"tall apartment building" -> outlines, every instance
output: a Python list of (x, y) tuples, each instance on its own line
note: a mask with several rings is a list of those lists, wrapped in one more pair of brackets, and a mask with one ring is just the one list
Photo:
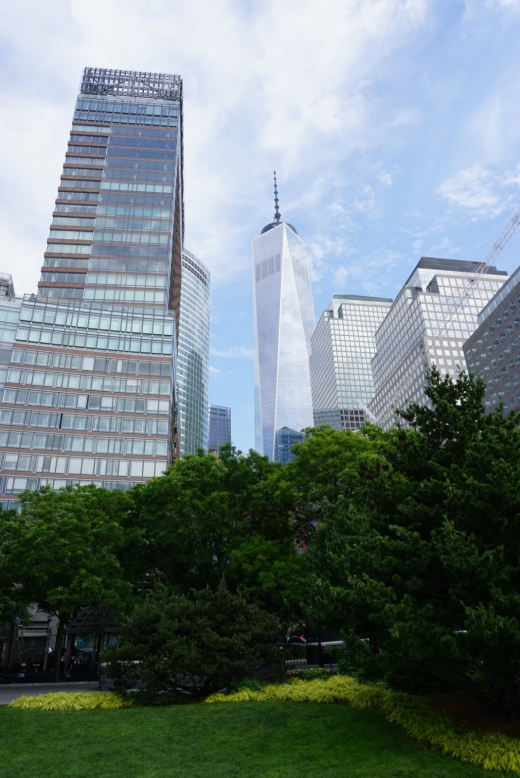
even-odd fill
[[(477, 262), (422, 257), (398, 295), (375, 335), (376, 353), (372, 361), (375, 394), (369, 406), (370, 411), (385, 430), (395, 423), (394, 406), (405, 407), (409, 402), (428, 403), (424, 390), (427, 374), (434, 362), (442, 374), (456, 377), (457, 367), (466, 368), (463, 345), (476, 328), (478, 314), (507, 280), (507, 273), (490, 266), (485, 276), (474, 288), (474, 274), (479, 266)], [(450, 323), (449, 330), (439, 341), (436, 337), (442, 333), (446, 321), (456, 309), (461, 296), (470, 292), (465, 305), (457, 311)]]
[(213, 405), (209, 405), (209, 431), (208, 450), (218, 452), (220, 446), (232, 441), (231, 440), (231, 408)]
[(505, 411), (516, 410), (520, 407), (520, 268), (518, 268), (491, 299), (478, 315), (478, 326), (476, 330), (464, 344), (464, 351), (468, 368), (483, 378), (486, 384), (486, 393), (484, 399), (485, 406), (488, 411), (493, 410), (499, 402), (503, 401)]
[(338, 430), (356, 430), (366, 421), (366, 408), (374, 393), (371, 362), (375, 352), (375, 333), (385, 318), (392, 303), (392, 299), (352, 295), (335, 295), (319, 320), (311, 340), (310, 370), (313, 402), (314, 426), (329, 425)]
[(183, 251), (177, 374), (177, 404), (179, 447), (180, 455), (195, 453), (198, 448), (208, 449), (209, 356), (210, 290), (210, 274), (206, 267), (190, 251)]
[(178, 75), (86, 68), (81, 83), (37, 293), (24, 296), (0, 406), (0, 433), (4, 442), (0, 459), (0, 494), (8, 498), (26, 488), (35, 489), (47, 484), (57, 488), (73, 482), (100, 484), (110, 489), (124, 488), (162, 472), (176, 452), (174, 401), (176, 346), (180, 295), (183, 234), (182, 133), (182, 81)]
[(311, 337), (315, 324), (314, 310), (306, 247), (293, 226), (281, 220), (275, 179), (275, 217), (253, 241), (254, 340), (255, 380), (255, 448), (262, 454), (274, 459), (276, 432), (283, 427), (299, 431), (303, 428), (313, 426), (312, 401), (309, 364)]

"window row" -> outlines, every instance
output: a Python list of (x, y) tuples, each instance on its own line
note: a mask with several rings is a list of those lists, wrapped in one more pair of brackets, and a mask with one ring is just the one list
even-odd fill
[[(58, 191), (58, 200), (94, 201), (97, 201), (99, 197), (98, 193), (82, 192), (70, 192)], [(80, 211), (84, 209), (88, 211), (95, 211), (96, 206), (85, 206), (83, 205), (79, 206), (67, 205), (67, 206), (57, 203), (54, 210), (66, 210), (66, 208), (79, 208)], [(90, 185), (93, 185), (97, 182), (89, 182)], [(77, 182), (73, 182), (75, 188), (77, 186)]]
[(10, 368), (7, 375), (7, 382), (23, 385), (100, 391), (112, 393), (119, 392), (134, 394), (157, 395), (169, 396), (171, 391), (170, 382), (145, 379), (112, 378), (92, 375), (85, 375), (78, 373), (58, 373), (53, 371), (29, 370)]
[(140, 194), (108, 192), (105, 191), (100, 194), (100, 203), (110, 203), (149, 206), (160, 206), (168, 208), (170, 214), (173, 207), (173, 200), (172, 196), (156, 195), (150, 193), (146, 194)]
[[(100, 139), (90, 136), (87, 142), (91, 142), (92, 141), (97, 142), (101, 140), (105, 141), (103, 145), (90, 146), (88, 145), (73, 145), (73, 143), (69, 143), (67, 149), (67, 154), (73, 154), (75, 153), (93, 155), (105, 156), (107, 151), (107, 141), (104, 139)], [(84, 143), (81, 136), (74, 138), (74, 141), (80, 143)]]
[[(68, 199), (79, 200), (84, 199), (79, 192), (69, 193), (61, 191), (62, 188), (73, 189), (75, 190), (80, 189), (93, 189), (98, 190), (101, 184), (101, 180), (78, 180), (68, 179), (62, 175), (60, 182), (58, 193), (58, 199)], [(97, 193), (92, 195), (91, 194), (91, 199), (97, 199)]]
[(144, 169), (139, 170), (135, 169), (138, 163), (134, 163), (134, 169), (107, 169), (103, 177), (103, 181), (109, 182), (113, 181), (117, 182), (148, 183), (168, 184), (174, 181), (174, 172), (166, 172), (162, 170), (158, 171), (151, 171)]
[[(110, 140), (110, 149), (112, 154), (114, 151), (114, 146), (129, 146), (137, 148), (147, 148), (170, 149), (175, 150), (177, 145), (177, 133), (154, 133), (154, 137), (139, 137), (135, 135), (124, 135), (116, 130), (117, 134), (112, 134)], [(168, 135), (170, 139), (156, 139), (162, 135)], [(149, 131), (147, 134), (150, 135)]]
[(139, 103), (134, 101), (128, 102), (82, 97), (77, 98), (76, 110), (86, 110), (110, 113), (172, 117), (179, 117), (179, 106), (150, 103), (145, 102)]
[(116, 242), (129, 243), (152, 244), (169, 245), (169, 234), (130, 232), (104, 232), (95, 230), (93, 239), (98, 242)]
[(4, 389), (2, 402), (20, 405), (32, 405), (44, 407), (86, 410), (99, 410), (108, 412), (150, 414), (169, 414), (170, 400), (159, 400), (110, 397), (98, 395), (32, 391), (21, 389)]
[(134, 286), (145, 287), (166, 288), (168, 279), (166, 275), (152, 275), (154, 274), (138, 275), (129, 273), (124, 275), (113, 273), (103, 273), (89, 272), (87, 276), (87, 284), (91, 285), (122, 286)]
[(173, 346), (171, 340), (164, 342), (157, 340), (122, 338), (99, 335), (88, 335), (77, 333), (61, 332), (46, 330), (18, 328), (15, 341), (20, 342), (40, 343), (46, 345), (67, 346), (77, 348), (108, 350), (113, 351), (163, 355), (168, 356), (173, 353)]
[(166, 219), (171, 222), (172, 211), (171, 208), (136, 207), (126, 206), (115, 206), (99, 205), (97, 208), (97, 216), (118, 216), (131, 218), (152, 219)]
[(101, 218), (97, 217), (95, 225), (96, 229), (100, 229), (133, 230), (148, 231), (167, 232), (171, 231), (171, 220), (134, 219), (120, 218)]
[(0, 423), (16, 426), (29, 427), (44, 429), (55, 429), (112, 433), (141, 434), (150, 436), (161, 435), (168, 435), (168, 420), (113, 416), (99, 416), (41, 411), (27, 411), (8, 409), (2, 409), (0, 413)]
[[(101, 135), (108, 135), (112, 132), (110, 126), (97, 126), (87, 125), (73, 124), (71, 132), (71, 140), (75, 137), (72, 133), (82, 132), (95, 133)], [(101, 137), (100, 136), (99, 141), (106, 140), (108, 143), (108, 136), (106, 139)], [(94, 140), (98, 140), (98, 138), (93, 138)]]
[(280, 254), (275, 255), (256, 265), (255, 271), (256, 283), (276, 273), (280, 272), (281, 265), (280, 262)]
[(128, 182), (104, 181), (101, 182), (101, 189), (105, 190), (122, 191), (142, 192), (159, 193), (165, 193), (163, 194), (173, 193), (173, 186), (164, 184), (143, 184)]
[(71, 227), (90, 227), (94, 228), (95, 218), (81, 217), (76, 217), (54, 216), (52, 220), (52, 225), (61, 225)]
[[(174, 161), (166, 161), (154, 159), (144, 159), (126, 158), (131, 154), (130, 150), (124, 150), (125, 158), (118, 155), (114, 156), (109, 147), (109, 153), (106, 161), (104, 177), (118, 178), (120, 174), (116, 171), (121, 171), (121, 177), (128, 178), (127, 172), (133, 171), (140, 173), (169, 171), (173, 174), (175, 167)], [(175, 159), (175, 152), (171, 158)], [(113, 150), (116, 152), (120, 150)]]
[[(71, 154), (67, 153), (66, 155), (64, 169), (64, 174), (68, 174), (67, 173), (69, 169), (68, 165), (91, 165), (100, 168), (104, 165), (105, 160), (99, 157), (88, 157), (80, 156), (76, 154)], [(98, 170), (100, 176), (102, 173), (101, 169)]]
[(167, 456), (168, 441), (142, 438), (103, 437), (76, 435), (74, 436), (55, 433), (40, 433), (0, 430), (0, 446), (11, 448), (21, 448), (52, 451), (69, 451), (83, 453), (140, 455), (151, 456)]
[(91, 475), (150, 478), (161, 475), (167, 467), (167, 461), (118, 460), (44, 455), (6, 454), (0, 455), (0, 469), (7, 471), (66, 474), (79, 475)]
[(168, 270), (168, 263), (165, 261), (141, 260), (134, 260), (124, 259), (120, 260), (112, 259), (91, 259), (88, 267), (91, 270), (101, 271), (145, 273), (158, 273), (166, 275)]
[[(82, 485), (91, 484), (112, 491), (116, 489), (126, 491), (136, 485), (135, 482), (127, 481), (96, 481), (88, 479), (64, 479), (4, 476), (0, 478), (0, 494), (9, 495), (16, 495), (25, 490), (36, 491), (44, 486), (49, 486), (54, 489), (58, 490), (70, 485), (78, 484)], [(19, 502), (16, 500), (0, 500), (2, 507), (6, 509), (11, 508), (19, 509)]]
[(100, 244), (95, 243), (92, 247), (92, 256), (115, 257), (138, 258), (148, 258), (168, 260), (170, 255), (170, 251), (168, 247), (164, 247), (157, 245), (152, 246), (135, 244), (120, 245), (112, 243)]
[(158, 292), (139, 290), (129, 290), (94, 288), (86, 288), (84, 294), (84, 300), (108, 301), (123, 302), (146, 302), (160, 304), (164, 304), (166, 301), (164, 292)]
[(50, 307), (43, 307), (25, 304), (19, 315), (20, 321), (25, 322), (52, 324), (69, 327), (79, 327), (92, 329), (109, 330), (117, 332), (127, 332), (160, 335), (173, 335), (174, 322), (172, 317), (159, 316), (155, 318), (136, 316), (135, 318), (130, 315), (123, 317), (118, 314), (101, 314), (97, 312), (90, 313), (86, 311), (65, 311)]
[[(62, 185), (67, 186), (67, 184), (63, 184), (63, 179), (75, 177), (82, 177), (86, 176), (89, 177), (91, 176), (96, 178), (101, 179), (103, 170), (96, 168), (82, 168), (70, 167), (64, 166), (62, 175), (61, 179), (62, 181)], [(76, 181), (72, 184), (71, 182), (70, 186), (77, 186)]]
[[(72, 244), (59, 244), (47, 242), (46, 252), (50, 253), (71, 254), (85, 254), (89, 255), (91, 250), (91, 246), (86, 245)], [(91, 240), (92, 238), (92, 233), (89, 233)]]
[(86, 279), (86, 273), (74, 273), (60, 272), (56, 273), (46, 272), (42, 272), (40, 282), (72, 283), (79, 283), (84, 284)]
[(97, 122), (108, 121), (115, 123), (135, 125), (144, 125), (162, 127), (177, 127), (179, 123), (178, 117), (151, 116), (141, 115), (130, 115), (127, 113), (106, 113), (105, 111), (83, 110), (75, 110), (73, 120), (82, 121)]
[(83, 299), (83, 290), (79, 288), (55, 287), (39, 287), (38, 292), (39, 296), (51, 299), (76, 299), (80, 300)]
[(176, 156), (176, 150), (167, 150), (140, 148), (141, 149), (126, 147), (114, 148), (111, 143), (108, 149), (108, 158), (111, 159), (125, 157), (130, 157), (133, 159), (158, 160), (175, 160)]
[(92, 241), (92, 231), (63, 230), (59, 230), (51, 229), (49, 237), (49, 240), (73, 240)]
[(85, 258), (63, 257), (44, 257), (44, 267), (59, 268), (71, 268), (84, 269), (86, 272), (89, 268), (89, 260)]
[(91, 370), (103, 373), (111, 373), (147, 376), (170, 376), (172, 367), (171, 362), (159, 362), (144, 360), (112, 359), (104, 357), (94, 357), (52, 352), (14, 349), (11, 356), (11, 363), (37, 365), (46, 367), (63, 368), (77, 370)]

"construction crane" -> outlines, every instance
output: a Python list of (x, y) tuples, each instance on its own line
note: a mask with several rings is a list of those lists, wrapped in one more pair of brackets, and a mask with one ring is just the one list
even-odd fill
[[(417, 369), (417, 363), (421, 362), (424, 368), (428, 370), (428, 356), (433, 357), (435, 353), (435, 346), (449, 333), (451, 324), (456, 316), (473, 294), (478, 285), (516, 230), (520, 223), (520, 209), (518, 209), (498, 239), (483, 260), (468, 277), (468, 286), (461, 289), (459, 296), (455, 301), (453, 308), (432, 340), (431, 344), (427, 350), (420, 353), (417, 360), (411, 364), (398, 386), (392, 399), (392, 406), (397, 407), (400, 402), (405, 399), (413, 376)], [(373, 414), (369, 414), (374, 418)]]

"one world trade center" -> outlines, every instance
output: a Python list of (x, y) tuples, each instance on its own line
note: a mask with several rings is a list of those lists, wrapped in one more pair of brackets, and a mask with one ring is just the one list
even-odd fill
[(255, 448), (271, 459), (277, 459), (276, 444), (282, 430), (290, 432), (313, 426), (313, 413), (309, 364), (311, 336), (315, 327), (315, 318), (306, 247), (293, 226), (281, 220), (279, 209), (275, 173), (275, 220), (263, 228), (260, 235), (253, 240), (254, 336), (255, 360)]

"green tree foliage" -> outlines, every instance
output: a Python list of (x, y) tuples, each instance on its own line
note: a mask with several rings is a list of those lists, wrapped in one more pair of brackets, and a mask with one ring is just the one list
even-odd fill
[(222, 582), (214, 592), (209, 588), (192, 592), (190, 596), (170, 592), (158, 585), (137, 608), (123, 629), (117, 649), (108, 650), (105, 655), (109, 660), (111, 673), (121, 690), (139, 690), (139, 696), (147, 700), (162, 700), (181, 699), (208, 695), (254, 673), (259, 667), (276, 659), (279, 636), (278, 626), (275, 618), (246, 600), (241, 594), (231, 594)]
[(501, 710), (519, 714), (518, 672), (520, 665), (520, 437), (517, 414), (504, 416), (501, 409), (486, 415), (482, 405), (484, 382), (461, 373), (455, 383), (433, 371), (427, 391), (432, 407), (411, 406), (401, 414), (410, 427), (383, 433), (369, 430), (367, 450), (357, 449), (356, 465), (338, 474), (342, 484), (315, 532), (311, 554), (313, 607), (321, 612), (329, 625), (345, 631), (355, 664), (365, 672), (387, 676), (395, 683), (412, 684), (430, 690), (446, 685), (459, 688)]
[[(16, 520), (16, 531), (9, 548), (9, 569), (16, 596), (27, 604), (35, 603), (41, 610), (58, 618), (57, 650), (55, 660), (55, 678), (59, 675), (60, 648), (65, 627), (83, 607), (106, 605), (121, 610), (131, 602), (131, 585), (124, 578), (117, 554), (124, 542), (121, 521), (128, 508), (128, 499), (123, 492), (111, 492), (91, 486), (71, 486), (57, 492), (47, 487), (38, 492), (24, 492), (20, 498), (22, 511)], [(9, 526), (6, 534), (9, 541)], [(3, 525), (3, 539), (6, 531)]]
[(293, 577), (300, 581), (304, 566), (295, 551), (296, 524), (292, 521), (293, 495), (292, 488), (282, 475), (283, 467), (252, 451), (246, 456), (229, 445), (222, 448), (220, 458), (203, 454), (187, 456), (173, 464), (165, 475), (132, 490), (133, 506), (125, 523), (128, 540), (124, 557), (128, 577), (136, 581), (141, 590), (148, 591), (156, 581), (178, 593), (187, 593), (207, 587), (215, 591), (224, 577), (233, 591), (250, 588), (256, 603), (286, 620), (290, 611), (297, 613), (302, 592), (297, 592)]

